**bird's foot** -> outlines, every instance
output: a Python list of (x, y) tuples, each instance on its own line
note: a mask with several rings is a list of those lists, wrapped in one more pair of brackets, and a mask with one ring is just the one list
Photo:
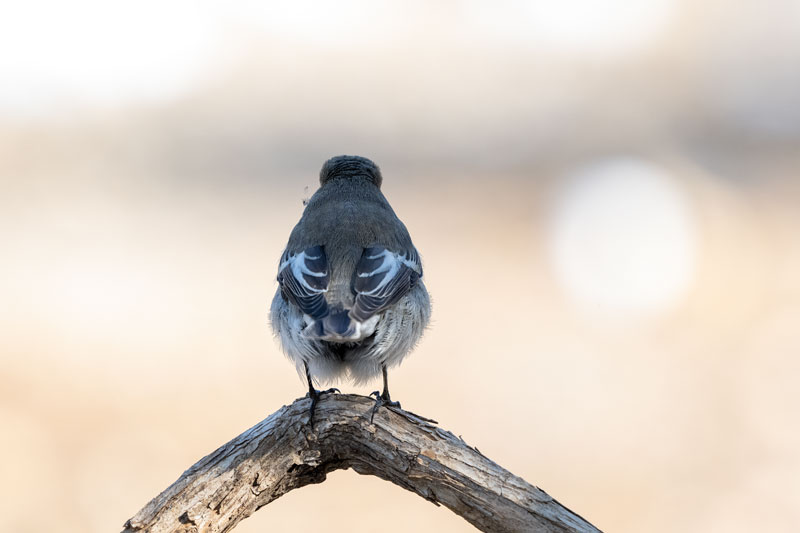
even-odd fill
[(309, 424), (313, 429), (314, 423), (313, 421), (315, 408), (322, 394), (333, 393), (340, 393), (341, 391), (337, 388), (332, 388), (322, 391), (314, 389), (310, 389), (306, 396), (311, 398), (311, 404), (309, 412)]
[(400, 402), (396, 401), (392, 401), (388, 391), (383, 395), (378, 391), (374, 391), (369, 395), (370, 397), (375, 396), (376, 401), (371, 413), (370, 423), (373, 423), (374, 417), (377, 411), (381, 406), (401, 408)]

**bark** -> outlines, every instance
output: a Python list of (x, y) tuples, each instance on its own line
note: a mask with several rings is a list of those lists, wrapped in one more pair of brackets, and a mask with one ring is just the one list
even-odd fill
[(324, 482), (329, 471), (351, 468), (360, 474), (374, 475), (407, 489), (438, 505), (444, 505), (482, 531), (501, 532), (595, 532), (599, 530), (539, 489), (507, 471), (452, 434), (437, 427), (433, 421), (400, 409), (382, 407), (370, 423), (370, 415), (374, 402), (362, 396), (325, 394), (317, 405), (312, 429), (308, 422), (309, 398), (300, 399), (280, 410), (199, 461), (126, 523), (124, 533), (139, 531), (161, 532), (225, 532), (262, 507), (290, 491), (308, 484)]

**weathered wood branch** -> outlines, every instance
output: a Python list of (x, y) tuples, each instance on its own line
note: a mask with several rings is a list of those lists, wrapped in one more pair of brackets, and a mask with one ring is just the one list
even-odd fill
[(361, 474), (375, 475), (413, 492), (438, 505), (443, 504), (482, 531), (501, 532), (566, 532), (587, 533), (600, 531), (539, 489), (507, 471), (452, 434), (437, 427), (428, 420), (400, 409), (380, 408), (371, 424), (369, 415), (375, 402), (361, 395), (324, 395), (317, 406), (313, 430), (308, 423), (309, 399), (301, 399), (281, 409), (199, 461), (126, 523), (124, 532), (225, 532), (259, 509), (295, 488), (324, 481), (328, 472), (350, 468)]

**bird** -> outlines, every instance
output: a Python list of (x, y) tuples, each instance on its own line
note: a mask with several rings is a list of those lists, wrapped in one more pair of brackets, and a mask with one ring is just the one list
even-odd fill
[(381, 190), (383, 178), (379, 167), (370, 159), (360, 156), (340, 155), (327, 160), (321, 168), (318, 189), (307, 201), (302, 216), (292, 231), (279, 261), (277, 278), (278, 286), (270, 308), (270, 322), (284, 352), (307, 382), (311, 403), (309, 421), (313, 427), (314, 408), (322, 394), (340, 392), (335, 387), (321, 392), (313, 384), (335, 382), (345, 378), (359, 385), (382, 375), (384, 390), (371, 393), (375, 398), (371, 421), (381, 406), (401, 407), (399, 402), (392, 401), (388, 386), (388, 369), (399, 364), (418, 343), (430, 321), (431, 309), (430, 298), (423, 281), (422, 261), (405, 225), (397, 216)]

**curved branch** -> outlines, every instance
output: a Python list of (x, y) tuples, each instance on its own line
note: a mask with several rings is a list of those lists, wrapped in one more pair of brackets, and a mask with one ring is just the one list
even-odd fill
[(510, 473), (452, 434), (433, 425), (431, 421), (400, 409), (380, 408), (371, 424), (370, 413), (375, 402), (361, 395), (323, 395), (316, 408), (314, 429), (308, 425), (309, 400), (304, 398), (284, 407), (199, 461), (126, 523), (124, 533), (147, 531), (152, 533), (201, 531), (210, 533), (228, 531), (252, 513), (295, 488), (324, 481), (329, 471), (351, 468), (360, 474), (375, 475), (413, 492), (438, 505), (444, 505), (482, 531), (503, 532), (521, 531), (590, 533), (600, 531), (542, 491)]

